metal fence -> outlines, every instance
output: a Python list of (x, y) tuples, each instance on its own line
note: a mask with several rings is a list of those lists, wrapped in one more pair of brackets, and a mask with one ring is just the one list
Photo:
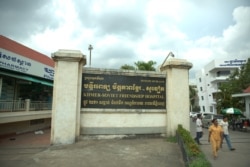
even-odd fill
[(176, 131), (176, 135), (178, 144), (181, 150), (184, 162), (186, 167), (188, 167), (190, 162), (190, 159), (185, 148), (185, 145), (183, 140), (180, 134)]
[(12, 101), (4, 100), (0, 100), (0, 112), (11, 112), (24, 111), (28, 111), (45, 110), (51, 110), (52, 106), (52, 103), (41, 101), (32, 101), (28, 99), (24, 100), (16, 100)]

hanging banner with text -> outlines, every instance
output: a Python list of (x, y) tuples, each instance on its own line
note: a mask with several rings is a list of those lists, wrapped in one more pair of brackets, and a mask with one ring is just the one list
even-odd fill
[(84, 73), (83, 78), (81, 108), (100, 108), (123, 109), (166, 109), (166, 97), (165, 82), (165, 78), (155, 77), (131, 76), (107, 74), (88, 74)]

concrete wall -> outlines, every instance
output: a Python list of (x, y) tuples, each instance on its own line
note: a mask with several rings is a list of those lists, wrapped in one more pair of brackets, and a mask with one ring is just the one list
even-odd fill
[(43, 129), (50, 128), (51, 124), (51, 118), (47, 118), (45, 119), (40, 119), (25, 121), (21, 121), (9, 123), (6, 123), (0, 124), (0, 136), (3, 136), (11, 134), (18, 134), (23, 133), (30, 132)]
[(21, 112), (8, 112), (0, 113), (0, 125), (6, 123), (10, 123), (23, 121), (27, 121), (31, 120), (40, 119), (51, 118), (51, 111), (37, 111), (23, 112), (19, 111)]
[(166, 123), (166, 110), (157, 110), (141, 111), (119, 110), (121, 111), (114, 110), (104, 111), (96, 109), (92, 110), (82, 110), (81, 115), (81, 135), (122, 135), (145, 134), (165, 134), (166, 130), (165, 131)]
[[(166, 108), (159, 110), (149, 109), (151, 110), (141, 109), (104, 109), (100, 108), (96, 109), (84, 108), (80, 109), (80, 98), (82, 82), (81, 79), (85, 69), (82, 69), (86, 59), (79, 51), (59, 50), (58, 52), (54, 53), (52, 57), (55, 61), (55, 74), (53, 96), (52, 126), (51, 133), (51, 144), (69, 144), (73, 143), (79, 139), (80, 135), (103, 135), (149, 134), (156, 133), (165, 134), (168, 136), (174, 136), (179, 123), (182, 124), (185, 129), (189, 130), (189, 92), (188, 71), (192, 66), (192, 64), (182, 59), (178, 59), (174, 58), (170, 60), (166, 59), (162, 65), (160, 74), (166, 76)], [(158, 75), (157, 72), (152, 73), (144, 70), (145, 75)], [(138, 73), (134, 71), (128, 74)], [(107, 72), (107, 70), (99, 71), (100, 72)], [(70, 74), (72, 77), (67, 78)]]
[[(146, 134), (164, 134), (168, 136), (174, 136), (177, 128), (178, 124), (182, 124), (185, 129), (189, 130), (189, 98), (188, 75), (188, 71), (193, 65), (185, 60), (174, 58), (163, 63), (161, 68), (162, 72), (156, 72), (124, 71), (129, 75), (156, 76), (164, 76), (166, 79), (166, 109), (106, 109), (100, 108), (96, 109), (88, 108), (80, 108), (81, 100), (82, 74), (86, 69), (82, 69), (86, 62), (86, 58), (80, 51), (64, 50), (60, 50), (52, 55), (55, 62), (55, 74), (53, 96), (53, 100), (51, 128), (51, 144), (71, 144), (77, 141), (81, 135), (123, 135)], [(30, 131), (37, 130), (37, 128), (47, 127), (51, 122), (47, 122), (43, 125), (32, 126), (28, 125), (28, 121), (25, 121), (12, 124), (8, 124), (8, 127), (21, 126), (27, 127), (26, 130)], [(117, 72), (124, 73), (120, 70), (114, 70), (100, 69), (95, 71), (99, 73), (107, 72), (112, 74)], [(32, 112), (27, 112), (28, 115), (22, 115), (22, 119), (29, 117), (32, 119), (38, 118), (29, 116), (36, 116), (37, 114), (30, 115)], [(8, 128), (6, 129), (0, 129), (3, 132), (7, 132)], [(46, 118), (49, 117), (50, 113), (46, 113)], [(1, 122), (6, 121), (6, 118), (3, 118)]]
[[(123, 135), (146, 134), (166, 134), (166, 109), (109, 109), (97, 108), (99, 109), (91, 108), (81, 108), (81, 120), (80, 131), (81, 135)], [(127, 70), (111, 69), (87, 68), (84, 68), (83, 75), (86, 73), (91, 74), (109, 74), (116, 75), (133, 76), (154, 77), (167, 78), (164, 72), (147, 71)]]

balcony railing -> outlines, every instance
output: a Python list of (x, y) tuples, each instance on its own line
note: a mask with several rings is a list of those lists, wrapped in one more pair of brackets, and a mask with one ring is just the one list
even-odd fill
[(24, 100), (16, 100), (12, 101), (4, 100), (0, 100), (0, 112), (9, 112), (26, 111), (32, 111), (51, 110), (52, 106), (52, 104), (51, 102), (39, 101), (32, 101), (28, 99)]

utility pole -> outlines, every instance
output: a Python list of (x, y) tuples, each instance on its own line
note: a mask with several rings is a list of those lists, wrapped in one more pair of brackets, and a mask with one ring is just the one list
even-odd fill
[(90, 68), (91, 66), (91, 52), (93, 48), (91, 44), (90, 44), (88, 48), (88, 49), (90, 52), (89, 65)]

